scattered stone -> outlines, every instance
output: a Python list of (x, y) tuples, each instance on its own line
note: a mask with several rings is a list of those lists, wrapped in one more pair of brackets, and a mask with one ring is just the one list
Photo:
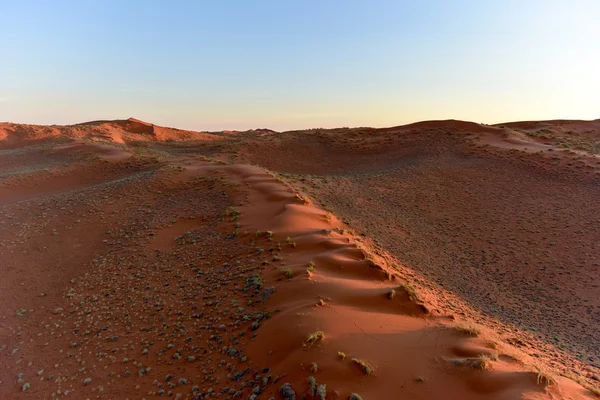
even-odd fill
[(279, 392), (284, 400), (295, 400), (296, 398), (296, 394), (292, 387), (293, 386), (289, 383), (284, 383), (280, 388)]

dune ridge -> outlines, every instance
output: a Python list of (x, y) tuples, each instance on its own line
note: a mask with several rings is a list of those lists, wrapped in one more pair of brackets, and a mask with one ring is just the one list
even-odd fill
[[(262, 275), (265, 286), (275, 282), (275, 292), (269, 301), (282, 310), (262, 325), (254, 345), (247, 350), (251, 358), (286, 372), (293, 387), (301, 394), (306, 390), (306, 379), (314, 374), (321, 382), (346, 387), (335, 392), (343, 398), (353, 392), (361, 393), (367, 398), (381, 398), (393, 393), (398, 397), (425, 398), (513, 398), (517, 395), (527, 398), (551, 398), (556, 395), (562, 398), (584, 398), (590, 394), (562, 378), (560, 386), (539, 381), (540, 372), (509, 355), (502, 353), (498, 343), (476, 332), (474, 337), (462, 332), (462, 326), (470, 326), (468, 321), (457, 322), (453, 316), (432, 315), (409, 281), (382, 259), (359, 247), (357, 239), (341, 228), (341, 223), (326, 211), (316, 209), (304, 200), (303, 195), (261, 169), (244, 165), (195, 167), (186, 165), (186, 170), (206, 169), (225, 176), (244, 187), (237, 198), (243, 199), (237, 228), (253, 236), (252, 244), (282, 249), (275, 259), (265, 258)], [(305, 344), (311, 333), (323, 331), (324, 336), (314, 348)], [(374, 371), (372, 377), (350, 360), (363, 360)], [(296, 327), (280, 336), (287, 325)], [(490, 366), (481, 367), (480, 362), (489, 359)], [(315, 363), (319, 373), (310, 370)]]

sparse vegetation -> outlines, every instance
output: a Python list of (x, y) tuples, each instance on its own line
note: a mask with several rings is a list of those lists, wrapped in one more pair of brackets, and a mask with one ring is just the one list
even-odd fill
[(597, 143), (594, 138), (588, 137), (557, 137), (556, 140), (560, 148), (582, 150), (592, 154), (597, 154), (600, 150), (600, 143)]
[(262, 277), (258, 274), (253, 274), (247, 279), (248, 286), (252, 287), (257, 290), (258, 290), (262, 289), (263, 285)]
[(355, 393), (353, 393), (349, 396), (348, 400), (363, 400), (361, 396)]
[(320, 384), (317, 389), (317, 395), (320, 400), (325, 400), (326, 398), (326, 385), (324, 384)]
[(487, 370), (491, 369), (492, 365), (492, 358), (487, 355), (483, 354), (472, 360), (471, 365), (474, 368), (485, 370)]
[(317, 383), (316, 378), (313, 376), (309, 376), (307, 379), (307, 380), (309, 387), (309, 394), (314, 397), (316, 395)]
[(540, 369), (538, 369), (537, 374), (537, 382), (538, 384), (547, 385), (547, 386), (555, 384), (556, 382), (555, 378), (547, 372)]
[(529, 136), (531, 137), (545, 139), (553, 139), (554, 137), (551, 130), (549, 129), (541, 129), (537, 131), (525, 131), (524, 133)]
[(307, 271), (310, 272), (314, 272), (315, 270), (315, 265), (314, 261), (310, 261), (308, 264)]
[(318, 367), (317, 363), (315, 363), (313, 362), (311, 366), (311, 372), (313, 373), (317, 373), (318, 371)]
[(290, 246), (294, 248), (296, 247), (296, 243), (289, 237), (286, 238), (286, 243)]
[(300, 195), (296, 195), (296, 196), (300, 201), (301, 202), (306, 205), (310, 204), (311, 202), (309, 197), (304, 195), (305, 196)]
[(293, 276), (293, 270), (288, 268), (284, 270), (283, 269), (283, 274), (286, 278), (291, 279)]
[(338, 352), (338, 357), (342, 359), (343, 360), (347, 359), (346, 358), (346, 354), (343, 352)]
[(413, 301), (421, 302), (422, 301), (417, 292), (415, 287), (408, 283), (407, 284), (403, 284), (401, 287), (407, 294), (408, 295), (410, 300)]
[(393, 289), (389, 291), (387, 295), (390, 300), (395, 298), (396, 294), (396, 291)]
[(305, 344), (309, 347), (320, 341), (324, 340), (325, 336), (324, 332), (322, 331), (317, 331), (311, 334), (310, 334), (305, 342)]
[(370, 267), (375, 268), (380, 268), (380, 267), (372, 258), (368, 257), (365, 260)]
[(231, 222), (234, 222), (240, 219), (241, 214), (237, 208), (233, 207), (229, 207), (226, 209), (225, 216), (229, 218), (230, 218)]
[(454, 326), (454, 330), (461, 334), (468, 336), (477, 337), (481, 334), (480, 329), (476, 326), (472, 324), (459, 324)]
[(352, 358), (351, 360), (353, 364), (357, 365), (365, 375), (373, 375), (374, 371), (372, 367), (364, 361), (360, 359), (356, 358)]

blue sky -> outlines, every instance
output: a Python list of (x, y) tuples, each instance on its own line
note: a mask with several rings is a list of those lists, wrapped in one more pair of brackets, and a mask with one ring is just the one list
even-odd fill
[(0, 121), (67, 124), (90, 120), (134, 117), (162, 125), (201, 130), (242, 129), (261, 127), (280, 129), (350, 126), (391, 126), (420, 120), (453, 118), (490, 123), (516, 120), (561, 118), (600, 119), (600, 0), (523, 0), (487, 1), (483, 0), (361, 1), (352, 0), (158, 1), (57, 1), (0, 0), (0, 50)]

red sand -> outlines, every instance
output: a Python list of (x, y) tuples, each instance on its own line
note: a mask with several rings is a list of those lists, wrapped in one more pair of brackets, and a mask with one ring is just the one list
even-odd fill
[[(233, 398), (283, 398), (279, 388), (289, 382), (299, 397), (315, 398), (307, 380), (311, 375), (329, 399), (346, 399), (353, 391), (365, 399), (400, 398), (423, 399), (593, 399), (593, 393), (560, 373), (590, 387), (599, 372), (593, 360), (598, 324), (594, 316), (598, 295), (595, 240), (600, 236), (596, 219), (598, 180), (591, 152), (582, 156), (585, 164), (570, 165), (565, 154), (559, 160), (494, 143), (502, 143), (503, 129), (456, 121), (435, 121), (382, 130), (368, 129), (275, 133), (264, 130), (226, 135), (178, 131), (133, 120), (98, 122), (67, 127), (0, 126), (5, 136), (0, 152), (0, 253), (3, 277), (0, 288), (0, 393), (1, 398)], [(561, 351), (546, 336), (543, 314), (537, 315), (539, 298), (566, 317), (553, 319), (552, 329), (568, 341)], [(582, 266), (563, 274), (553, 268), (572, 258)], [(540, 234), (555, 242), (549, 251), (530, 252), (539, 245)], [(356, 234), (331, 213), (316, 205), (323, 202), (356, 230)], [(518, 329), (529, 323), (538, 324), (539, 337)], [(471, 336), (458, 328), (478, 323), (477, 333)], [(510, 286), (526, 293), (513, 304)], [(443, 257), (451, 257), (461, 268), (447, 268)], [(288, 174), (279, 177), (249, 162)], [(206, 155), (235, 164), (207, 160), (196, 155)], [(590, 132), (577, 137), (587, 147)], [(547, 263), (543, 271), (531, 260)], [(516, 262), (526, 267), (511, 271)], [(519, 230), (519, 219), (528, 223)]]

